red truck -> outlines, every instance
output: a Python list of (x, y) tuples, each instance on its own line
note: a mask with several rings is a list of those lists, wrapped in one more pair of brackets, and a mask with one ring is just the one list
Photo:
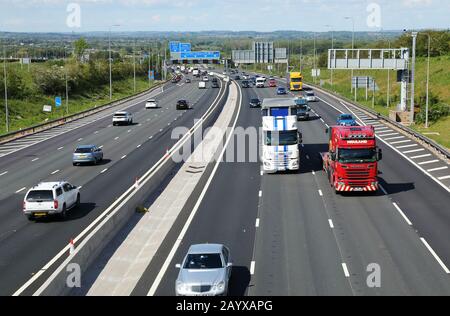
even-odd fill
[(382, 151), (377, 147), (375, 135), (375, 130), (373, 126), (357, 126), (353, 127), (341, 126), (334, 126), (327, 129), (329, 136), (329, 151), (321, 154), (323, 162), (323, 169), (327, 174), (330, 182), (336, 193), (343, 192), (374, 192), (378, 191), (378, 163), (382, 158)]

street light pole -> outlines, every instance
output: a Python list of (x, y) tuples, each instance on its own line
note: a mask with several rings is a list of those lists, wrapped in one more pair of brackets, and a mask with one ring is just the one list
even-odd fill
[[(334, 32), (331, 25), (325, 25), (325, 27), (330, 28), (331, 32), (332, 44), (332, 51), (334, 48)], [(333, 86), (333, 69), (330, 70), (331, 75), (330, 82), (332, 88)]]
[(411, 73), (412, 71), (411, 77), (412, 75), (411, 84), (411, 98), (410, 115), (410, 120), (412, 125), (414, 122), (414, 111), (415, 103), (414, 105), (415, 95), (415, 65), (416, 59), (416, 43), (418, 32), (412, 32), (413, 42), (413, 46), (412, 51), (413, 49), (412, 55), (413, 53), (412, 60), (412, 68)]
[(426, 115), (425, 128), (428, 128), (429, 126), (429, 90), (430, 70), (430, 58), (431, 40), (431, 36), (428, 32), (428, 51), (427, 70), (427, 74), (426, 93)]
[[(355, 36), (355, 22), (354, 17), (345, 17), (346, 20), (351, 20), (352, 22), (352, 58), (354, 58), (354, 52)], [(354, 72), (353, 68), (351, 71), (351, 81), (353, 80)], [(351, 84), (351, 93), (353, 90), (353, 84)]]
[(4, 55), (4, 82), (5, 100), (5, 107), (6, 125), (6, 131), (8, 134), (9, 130), (9, 117), (8, 104), (7, 85), (7, 80), (6, 61), (6, 53), (5, 46), (3, 47)]
[(111, 102), (112, 99), (112, 65), (111, 42), (111, 26), (109, 29), (109, 62), (109, 66), (110, 84), (110, 94), (109, 98)]
[(316, 34), (314, 31), (314, 48), (313, 61), (313, 65), (314, 71), (313, 69), (314, 77), (314, 84), (316, 84), (317, 71), (316, 66)]
[(136, 60), (135, 55), (136, 51), (135, 53), (136, 47), (136, 40), (134, 40), (133, 53), (133, 64), (134, 80), (134, 91), (136, 94)]

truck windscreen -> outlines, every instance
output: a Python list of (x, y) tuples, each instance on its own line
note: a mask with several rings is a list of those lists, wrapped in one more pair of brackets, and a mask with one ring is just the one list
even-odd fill
[(338, 161), (341, 163), (372, 163), (377, 161), (377, 157), (375, 148), (369, 149), (345, 149), (341, 148), (339, 149), (338, 150)]
[(297, 83), (302, 82), (302, 79), (300, 78), (291, 78), (291, 82)]
[(298, 135), (297, 131), (284, 131), (274, 132), (268, 131), (264, 133), (265, 145), (270, 146), (286, 146), (298, 144)]

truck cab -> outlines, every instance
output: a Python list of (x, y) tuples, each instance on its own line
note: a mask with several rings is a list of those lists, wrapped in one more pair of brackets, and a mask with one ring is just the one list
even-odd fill
[(327, 174), (330, 182), (336, 193), (343, 192), (377, 192), (379, 187), (378, 178), (378, 163), (382, 158), (382, 151), (377, 147), (374, 128), (371, 126), (359, 126), (355, 127), (345, 126), (334, 126), (326, 130), (329, 135), (329, 151), (321, 154), (323, 162), (323, 169)]
[(295, 112), (294, 99), (277, 99), (264, 99), (262, 107), (262, 157), (263, 169), (265, 173), (274, 173), (282, 171), (297, 171), (300, 167), (300, 153), (299, 146), (302, 142), (302, 134), (298, 131), (297, 118), (293, 113)]
[(301, 72), (288, 72), (287, 75), (287, 86), (290, 91), (299, 91), (303, 90), (303, 76)]

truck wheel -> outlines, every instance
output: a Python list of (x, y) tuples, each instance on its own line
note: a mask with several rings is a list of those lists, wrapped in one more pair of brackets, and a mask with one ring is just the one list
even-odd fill
[(60, 218), (64, 220), (67, 218), (67, 213), (66, 204), (64, 204), (63, 207), (62, 212), (60, 214)]

